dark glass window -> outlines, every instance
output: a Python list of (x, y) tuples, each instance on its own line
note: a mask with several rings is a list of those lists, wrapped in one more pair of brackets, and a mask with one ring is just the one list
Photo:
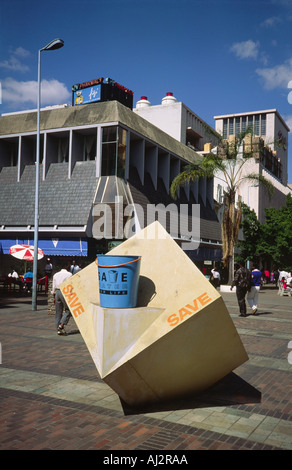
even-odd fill
[(235, 132), (236, 136), (239, 136), (240, 134), (240, 117), (237, 117), (235, 121)]
[(84, 136), (85, 156), (85, 160), (95, 160), (96, 154), (96, 135), (86, 135)]
[(108, 127), (104, 127), (102, 130), (102, 161), (101, 176), (108, 176), (115, 175), (123, 178), (125, 173), (126, 145), (126, 131), (120, 127), (116, 126), (112, 126)]
[(103, 135), (102, 142), (116, 142), (117, 138), (117, 128), (116, 126), (113, 126), (109, 127), (103, 127), (103, 131), (102, 133)]
[(233, 135), (234, 133), (234, 122), (233, 118), (230, 118), (229, 121), (229, 135)]
[(223, 138), (226, 139), (228, 135), (227, 126), (228, 121), (225, 117), (223, 120)]
[(258, 115), (255, 116), (254, 132), (254, 134), (257, 136), (261, 135), (260, 134), (260, 128), (259, 130), (260, 123), (259, 125), (260, 121), (260, 116)]
[(108, 144), (102, 146), (102, 176), (107, 176), (114, 175), (116, 174), (115, 169), (116, 171), (116, 143), (106, 143)]
[(262, 114), (261, 117), (261, 135), (266, 135), (266, 114)]
[(117, 169), (117, 176), (122, 177), (123, 179), (124, 175), (125, 168), (126, 154), (126, 130), (119, 127), (118, 132), (118, 148)]

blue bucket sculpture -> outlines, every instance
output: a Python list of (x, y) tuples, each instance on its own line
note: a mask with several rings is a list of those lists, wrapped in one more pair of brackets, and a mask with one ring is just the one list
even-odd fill
[(97, 255), (97, 260), (99, 285), (100, 305), (101, 307), (112, 308), (135, 308), (137, 304), (138, 289), (140, 269), (141, 257), (137, 256), (119, 255)]

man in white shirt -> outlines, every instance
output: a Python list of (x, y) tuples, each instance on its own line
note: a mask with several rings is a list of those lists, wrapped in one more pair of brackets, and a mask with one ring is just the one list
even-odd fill
[[(58, 335), (66, 335), (66, 332), (63, 326), (68, 324), (71, 314), (66, 302), (60, 289), (60, 285), (70, 277), (73, 275), (70, 272), (70, 263), (65, 262), (61, 270), (54, 275), (53, 278), (52, 293), (54, 297), (55, 311), (55, 323)], [(64, 309), (65, 311), (63, 315)]]
[(13, 269), (12, 271), (12, 275), (11, 273), (7, 276), (12, 277), (14, 277), (12, 278), (18, 279), (19, 277), (17, 272)]
[(211, 271), (213, 278), (212, 283), (215, 288), (217, 288), (219, 286), (220, 282), (220, 274), (217, 268), (216, 267), (211, 270)]

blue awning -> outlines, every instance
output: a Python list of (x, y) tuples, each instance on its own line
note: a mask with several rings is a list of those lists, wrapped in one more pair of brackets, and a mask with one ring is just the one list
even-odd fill
[(65, 238), (61, 239), (55, 238), (47, 239), (39, 240), (39, 247), (44, 251), (45, 255), (49, 255), (51, 256), (55, 255), (80, 256), (87, 256), (87, 240), (80, 238), (73, 239)]
[(0, 242), (0, 253), (9, 254), (9, 248), (14, 245), (19, 243), (20, 244), (30, 244), (29, 241), (30, 240), (14, 239), (1, 239)]
[[(43, 250), (46, 256), (62, 255), (65, 256), (87, 256), (87, 251), (88, 247), (87, 240), (83, 238), (51, 238), (49, 239), (39, 239), (38, 243), (38, 247)], [(0, 253), (9, 254), (9, 248), (16, 244), (27, 244), (34, 245), (34, 239), (18, 239), (0, 239)]]

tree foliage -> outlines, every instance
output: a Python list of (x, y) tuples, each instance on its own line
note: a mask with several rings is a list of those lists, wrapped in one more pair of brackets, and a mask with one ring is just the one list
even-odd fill
[(256, 215), (255, 211), (250, 209), (246, 204), (242, 203), (242, 219), (240, 228), (242, 229), (243, 236), (243, 240), (238, 241), (237, 246), (240, 250), (240, 258), (246, 261), (259, 261), (258, 248), (260, 240), (262, 236), (261, 225)]
[[(261, 183), (268, 191), (269, 196), (273, 195), (274, 188), (271, 182), (260, 174), (245, 174), (243, 168), (247, 162), (259, 152), (259, 148), (253, 148), (251, 144), (251, 128), (244, 131), (232, 141), (228, 141), (217, 135), (220, 141), (217, 152), (213, 153), (212, 151), (203, 157), (201, 161), (196, 163), (187, 165), (184, 169), (173, 181), (171, 185), (170, 192), (173, 198), (176, 199), (179, 187), (201, 178), (211, 178), (215, 177), (223, 182), (225, 191), (222, 227), (223, 262), (225, 267), (229, 268), (229, 272), (233, 274), (233, 258), (234, 248), (238, 238), (238, 233), (241, 220), (241, 206), (236, 204), (236, 195), (240, 186), (244, 180), (254, 183)], [(245, 138), (249, 139), (249, 145), (245, 145)]]
[(264, 224), (260, 224), (254, 211), (244, 204), (242, 204), (242, 210), (243, 216), (241, 226), (244, 235), (244, 239), (239, 241), (236, 246), (240, 249), (240, 258), (246, 261), (250, 260), (263, 263), (274, 268), (282, 267), (292, 270), (292, 198), (289, 193), (286, 200), (286, 204), (279, 209), (271, 208), (265, 210), (266, 221)]
[(257, 253), (261, 258), (261, 259), (272, 263), (276, 268), (276, 265), (292, 269), (292, 198), (290, 194), (286, 197), (286, 204), (279, 209), (271, 208), (265, 210), (266, 222), (261, 225), (261, 235), (258, 242), (257, 249)]

